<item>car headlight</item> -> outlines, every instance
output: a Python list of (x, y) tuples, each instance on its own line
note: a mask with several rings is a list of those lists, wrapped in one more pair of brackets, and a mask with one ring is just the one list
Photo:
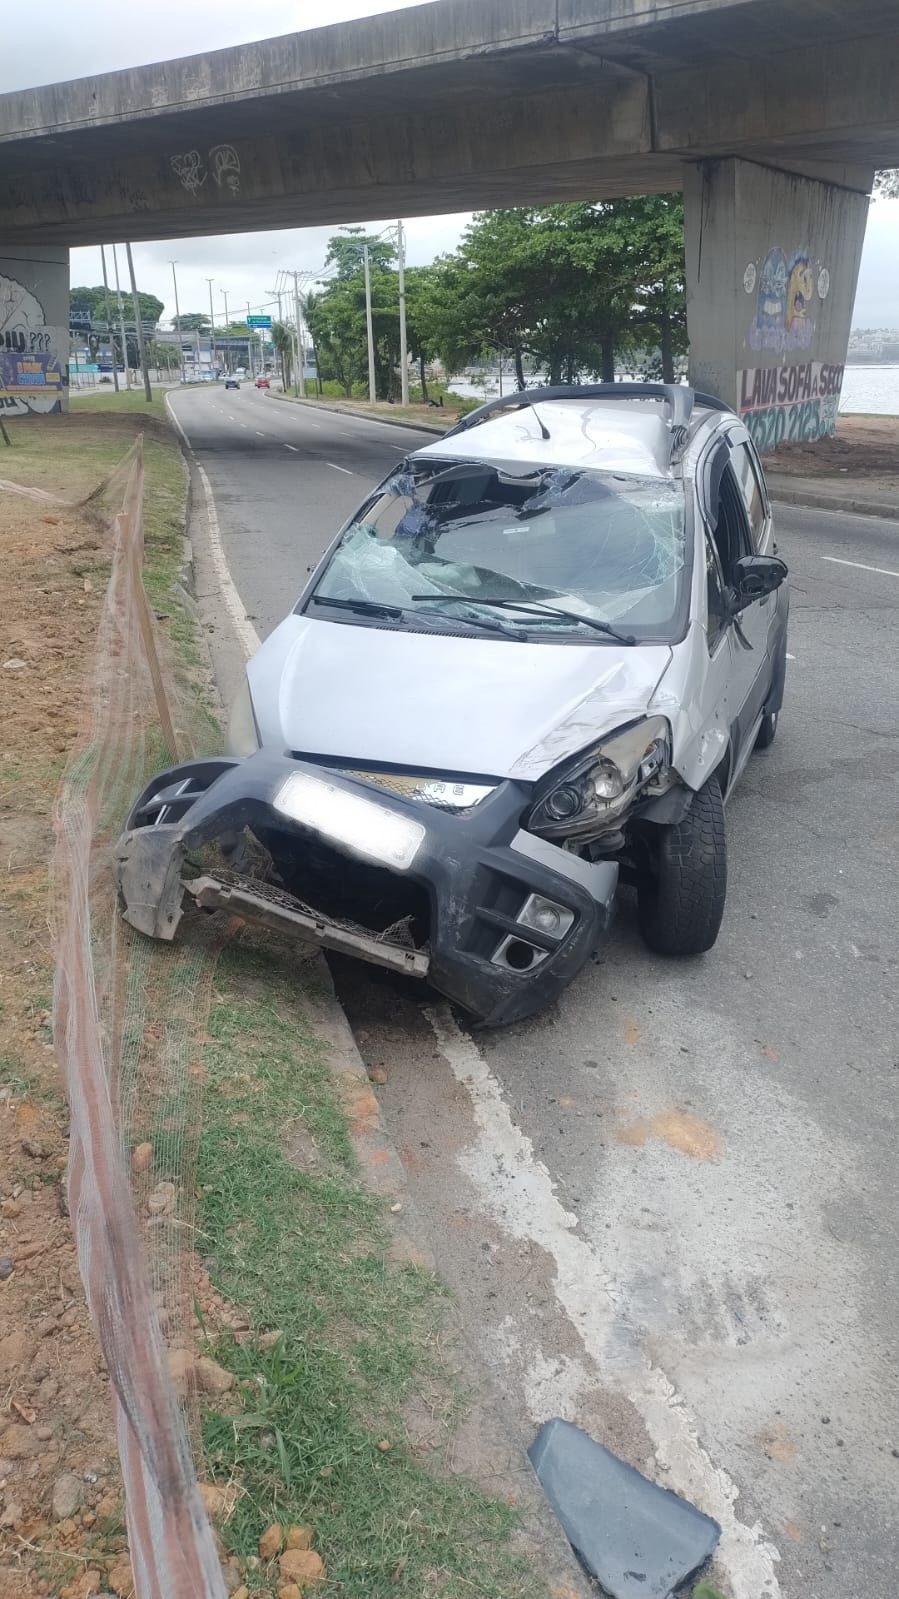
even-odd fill
[(256, 752), (260, 743), (248, 681), (245, 675), (242, 684), (233, 702), (229, 719), (228, 744), (228, 753), (240, 757), (246, 757)]
[(528, 820), (528, 828), (546, 837), (575, 838), (594, 834), (620, 817), (636, 793), (667, 767), (670, 759), (670, 739), (668, 723), (663, 717), (650, 717), (610, 734), (555, 779), (536, 804)]

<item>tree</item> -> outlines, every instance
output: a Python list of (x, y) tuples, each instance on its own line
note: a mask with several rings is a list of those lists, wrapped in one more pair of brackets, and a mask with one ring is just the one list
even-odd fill
[(348, 229), (330, 239), (326, 264), (336, 268), (335, 274), (320, 291), (307, 294), (305, 310), (321, 375), (336, 379), (350, 398), (354, 384), (367, 381), (367, 338), (362, 245), (369, 244), (376, 393), (382, 400), (392, 396), (396, 388), (395, 370), (399, 354), (399, 303), (397, 274), (393, 267), (396, 251), (392, 241), (365, 235), (361, 229)]
[(208, 333), (210, 326), (210, 320), (207, 314), (197, 312), (193, 313), (184, 313), (179, 317), (172, 316), (171, 322), (173, 330), (177, 331), (194, 333), (199, 332), (203, 334)]
[(879, 171), (875, 176), (873, 193), (876, 198), (899, 198), (899, 168)]
[[(106, 322), (106, 306), (104, 285), (92, 287), (75, 287), (70, 290), (70, 308), (88, 308), (93, 320), (102, 324)], [(155, 296), (139, 290), (138, 301), (142, 323), (152, 325), (154, 331), (164, 310), (164, 303)], [(121, 291), (126, 324), (133, 320), (133, 302), (130, 289)], [(114, 288), (109, 293), (110, 314), (114, 323), (118, 318), (118, 306)]]
[(581, 203), (483, 213), (475, 217), (456, 253), (436, 263), (421, 302), (422, 335), (428, 348), (438, 351), (449, 371), (481, 358), (485, 349), (511, 353), (519, 387), (524, 387), (524, 363), (527, 358), (554, 383), (600, 373), (606, 381), (615, 378), (616, 356), (638, 343), (658, 345), (658, 363), (667, 380), (673, 379), (676, 355), (686, 344), (682, 202), (672, 197), (647, 197), (595, 204)]
[(280, 360), (282, 383), (285, 391), (290, 383), (293, 358), (293, 338), (291, 329), (285, 324), (278, 322), (274, 322), (272, 328), (272, 344)]

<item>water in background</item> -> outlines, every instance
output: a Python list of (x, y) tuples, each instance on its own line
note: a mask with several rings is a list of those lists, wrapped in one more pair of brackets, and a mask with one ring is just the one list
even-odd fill
[[(899, 415), (899, 365), (874, 365), (870, 366), (848, 365), (845, 371), (840, 407), (842, 414), (861, 413)], [(485, 398), (485, 385), (459, 379), (451, 382), (451, 392), (480, 400)], [(498, 381), (494, 376), (487, 381), (486, 397), (490, 398), (498, 393)], [(506, 375), (503, 385), (507, 392), (514, 390), (514, 377)]]
[(845, 370), (840, 405), (841, 413), (863, 413), (899, 415), (899, 365), (848, 365)]

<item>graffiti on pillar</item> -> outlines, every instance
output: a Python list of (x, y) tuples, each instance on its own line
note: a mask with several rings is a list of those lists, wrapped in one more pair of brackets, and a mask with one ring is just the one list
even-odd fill
[(739, 375), (739, 408), (741, 416), (759, 451), (774, 450), (780, 443), (813, 441), (834, 434), (845, 367), (816, 362), (808, 362), (743, 370)]
[(61, 396), (68, 382), (67, 352), (68, 330), (47, 325), (43, 306), (34, 294), (17, 281), (0, 273), (0, 413), (52, 412), (61, 408)]
[(816, 272), (807, 249), (798, 250), (790, 258), (782, 247), (778, 246), (768, 251), (759, 267), (751, 262), (744, 273), (743, 282), (747, 293), (757, 292), (755, 315), (748, 332), (747, 343), (754, 350), (781, 354), (808, 349), (814, 338), (816, 327), (816, 302), (825, 300), (830, 286), (830, 276), (827, 268), (819, 265)]
[(228, 143), (212, 146), (208, 153), (208, 160), (196, 149), (169, 156), (169, 164), (184, 189), (191, 194), (197, 194), (211, 175), (217, 187), (233, 194), (240, 193), (240, 159), (234, 147)]

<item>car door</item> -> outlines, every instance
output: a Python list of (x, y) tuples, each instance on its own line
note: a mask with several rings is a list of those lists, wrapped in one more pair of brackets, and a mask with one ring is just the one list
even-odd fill
[[(768, 639), (773, 610), (763, 602), (754, 602), (730, 619), (725, 632), (729, 678), (726, 697), (731, 745), (731, 773), (739, 770), (750, 752), (755, 728), (770, 686), (771, 674)], [(716, 560), (718, 580), (729, 591), (733, 566), (740, 557), (759, 553), (756, 537), (770, 538), (770, 520), (766, 501), (756, 501), (755, 514), (759, 517), (758, 532), (754, 537), (747, 495), (738, 473), (748, 469), (749, 462), (735, 452), (742, 440), (730, 433), (719, 443), (712, 456), (706, 480), (706, 520)]]

